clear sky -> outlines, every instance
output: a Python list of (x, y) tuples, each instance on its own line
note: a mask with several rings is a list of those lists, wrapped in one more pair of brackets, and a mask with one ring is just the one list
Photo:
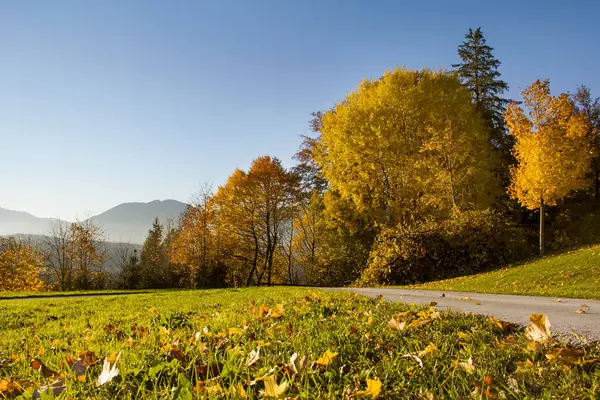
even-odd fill
[(86, 1), (0, 1), (0, 207), (71, 220), (99, 213), (122, 202), (174, 198), (185, 202), (205, 181), (222, 184), (235, 167), (246, 169), (254, 157), (267, 154), (279, 157), (288, 167), (300, 142), (299, 134), (308, 134), (309, 113), (333, 106), (363, 78), (375, 78), (394, 66), (448, 68), (459, 60), (455, 51), (469, 27), (480, 27), (501, 62), (500, 72), (511, 88), (509, 97), (518, 98), (518, 91), (538, 78), (550, 78), (553, 92), (573, 91), (580, 83), (590, 87), (594, 96), (600, 96), (600, 6), (597, 1), (382, 1), (245, 0), (181, 1), (118, 0)]

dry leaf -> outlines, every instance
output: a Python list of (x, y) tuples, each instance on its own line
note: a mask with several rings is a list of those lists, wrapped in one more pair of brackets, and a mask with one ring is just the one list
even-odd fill
[(257, 362), (259, 358), (260, 346), (258, 346), (256, 350), (252, 350), (249, 354), (248, 360), (247, 360), (246, 364), (248, 367), (252, 365)]
[(366, 382), (367, 382), (367, 386), (366, 390), (355, 392), (358, 397), (370, 397), (374, 398), (378, 396), (380, 394), (382, 385), (381, 381), (378, 379), (367, 379)]
[(399, 322), (393, 318), (389, 320), (389, 325), (392, 330), (402, 331), (405, 329), (406, 325), (405, 321)]
[(257, 381), (262, 380), (265, 386), (265, 390), (261, 393), (266, 397), (273, 398), (282, 398), (287, 388), (288, 383), (289, 382), (285, 381), (278, 385), (276, 381), (274, 375), (270, 375), (257, 379)]
[(35, 390), (33, 394), (34, 398), (41, 398), (41, 393), (52, 392), (54, 398), (59, 395), (66, 389), (65, 383), (63, 377), (58, 379), (51, 383), (53, 384), (41, 386), (39, 390)]
[(474, 367), (472, 358), (471, 357), (465, 362), (459, 362), (458, 365), (459, 366), (463, 369), (469, 374), (473, 374), (475, 370), (475, 367)]
[(115, 361), (112, 366), (108, 359), (109, 358), (105, 358), (103, 364), (103, 369), (101, 373), (96, 380), (96, 386), (101, 386), (111, 381), (115, 377), (119, 374), (119, 370), (116, 366), (121, 354), (121, 350), (116, 357)]
[(580, 310), (579, 308), (576, 312), (575, 310), (575, 313), (580, 314), (585, 314), (586, 312), (586, 310), (582, 308)]
[(328, 349), (315, 363), (319, 365), (325, 366), (329, 365), (334, 358), (339, 354), (329, 351)]
[(527, 328), (525, 333), (526, 333), (527, 338), (536, 342), (544, 343), (551, 339), (552, 337), (550, 329), (551, 324), (547, 317), (543, 314), (534, 314), (530, 316), (531, 324)]
[(427, 345), (425, 349), (417, 353), (418, 357), (422, 357), (428, 354), (432, 354), (438, 351), (440, 351), (434, 343), (429, 343), (431, 344)]
[(422, 369), (423, 367), (423, 363), (421, 359), (417, 356), (412, 354), (405, 354), (400, 357), (402, 358), (411, 358), (415, 360), (419, 365)]

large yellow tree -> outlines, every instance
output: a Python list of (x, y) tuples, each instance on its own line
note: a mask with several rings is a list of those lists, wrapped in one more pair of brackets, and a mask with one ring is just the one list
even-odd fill
[(18, 242), (13, 238), (0, 238), (0, 291), (38, 291), (43, 289), (43, 284), (39, 276), (43, 268), (43, 263), (40, 254), (35, 250), (29, 246)]
[(481, 119), (472, 103), (470, 93), (452, 73), (397, 69), (386, 73), (380, 79), (364, 81), (340, 103), (323, 115), (315, 157), (330, 185), (330, 191), (337, 191), (342, 198), (351, 200), (359, 213), (371, 219), (375, 225), (392, 226), (398, 225), (413, 226), (420, 221), (447, 218), (453, 211), (478, 208), (486, 205), (496, 185), (492, 182), (492, 157), (486, 132)]
[(585, 176), (590, 166), (592, 155), (590, 131), (585, 119), (577, 110), (567, 94), (562, 94), (555, 97), (551, 96), (549, 80), (537, 81), (522, 91), (523, 103), (529, 112), (527, 113), (516, 103), (511, 103), (507, 109), (505, 119), (510, 134), (514, 136), (515, 144), (513, 151), (517, 163), (511, 170), (511, 184), (508, 191), (512, 198), (516, 199), (525, 207), (531, 210), (540, 209), (540, 239), (539, 243), (540, 255), (544, 254), (544, 207), (555, 205), (571, 191), (581, 188), (585, 185)]

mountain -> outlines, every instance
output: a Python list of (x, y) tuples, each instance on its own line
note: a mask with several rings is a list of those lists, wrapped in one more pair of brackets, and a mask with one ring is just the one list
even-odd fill
[(165, 224), (170, 221), (176, 223), (180, 215), (185, 211), (187, 204), (174, 200), (166, 200), (162, 201), (157, 200), (147, 203), (141, 203), (137, 202), (121, 204), (89, 219), (103, 228), (107, 241), (133, 243), (143, 243), (154, 220), (158, 217), (161, 223)]
[[(187, 204), (174, 200), (154, 201), (147, 203), (123, 203), (89, 219), (102, 227), (105, 234), (105, 240), (111, 242), (119, 242), (139, 244), (143, 243), (153, 222), (157, 216), (163, 225), (170, 220), (176, 223), (178, 217), (185, 211)], [(66, 223), (65, 221), (49, 218), (38, 218), (28, 213), (0, 208), (0, 236), (20, 234), (31, 235), (49, 235), (52, 225), (58, 222)]]
[(53, 224), (57, 222), (64, 222), (57, 219), (49, 218), (39, 218), (25, 212), (9, 210), (0, 207), (0, 236), (19, 234), (44, 235), (49, 233)]

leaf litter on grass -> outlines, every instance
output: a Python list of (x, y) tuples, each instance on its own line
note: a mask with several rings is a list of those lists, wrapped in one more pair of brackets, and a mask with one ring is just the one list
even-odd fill
[[(465, 398), (477, 393), (485, 397), (541, 397), (548, 393), (589, 399), (599, 385), (597, 368), (600, 352), (597, 347), (579, 348), (565, 346), (552, 338), (549, 321), (543, 314), (531, 316), (531, 325), (525, 330), (504, 321), (480, 316), (438, 311), (434, 308), (388, 302), (356, 295), (271, 289), (269, 293), (249, 289), (246, 295), (228, 292), (231, 297), (225, 304), (220, 304), (219, 293), (197, 305), (189, 301), (193, 293), (169, 294), (175, 298), (151, 296), (119, 300), (118, 306), (88, 303), (68, 311), (71, 324), (68, 328), (58, 320), (36, 322), (36, 331), (45, 333), (22, 340), (24, 329), (21, 324), (9, 325), (0, 341), (0, 398), (35, 397), (50, 392), (59, 397), (170, 398), (398, 398), (426, 396), (430, 398)], [(7, 312), (13, 318), (29, 313), (28, 304)], [(71, 344), (61, 342), (66, 335), (71, 335)], [(62, 301), (56, 305), (68, 309), (68, 302)], [(547, 379), (549, 373), (566, 379)], [(132, 310), (130, 316), (123, 316), (122, 309)], [(34, 358), (29, 369), (25, 360)], [(93, 311), (102, 306), (102, 315)], [(109, 354), (101, 359), (94, 354)], [(0, 323), (9, 321), (0, 315)], [(431, 376), (444, 377), (433, 381)]]

